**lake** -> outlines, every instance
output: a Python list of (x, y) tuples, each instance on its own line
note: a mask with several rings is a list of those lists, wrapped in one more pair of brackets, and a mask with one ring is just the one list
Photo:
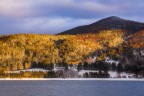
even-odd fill
[(69, 81), (71, 80), (65, 81), (53, 81), (55, 80), (49, 81), (19, 81), (15, 80), (17, 81), (0, 81), (0, 96), (144, 96), (144, 82), (140, 81), (96, 81)]

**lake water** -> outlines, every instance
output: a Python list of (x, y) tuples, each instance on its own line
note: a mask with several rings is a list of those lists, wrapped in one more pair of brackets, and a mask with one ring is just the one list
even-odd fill
[(144, 82), (132, 81), (0, 81), (0, 96), (144, 96)]

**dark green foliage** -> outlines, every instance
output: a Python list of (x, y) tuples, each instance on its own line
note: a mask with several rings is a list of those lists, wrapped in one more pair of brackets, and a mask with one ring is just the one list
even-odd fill
[(112, 71), (116, 71), (116, 67), (117, 68), (115, 63), (112, 63)]
[(57, 76), (56, 77), (56, 72), (55, 71), (52, 71), (48, 72), (47, 78), (56, 78)]
[(95, 63), (96, 65), (96, 70), (105, 71), (106, 73), (109, 69), (109, 65), (106, 63), (102, 61), (99, 61)]
[(82, 63), (80, 63), (77, 65), (77, 69), (78, 71), (82, 70), (83, 66), (82, 67)]
[(123, 65), (119, 63), (117, 67), (117, 72), (120, 73), (124, 71)]
[(83, 67), (86, 71), (88, 68), (88, 62), (84, 62)]
[(87, 73), (87, 72), (83, 74), (83, 77), (86, 78), (109, 78), (111, 76), (107, 73), (109, 72), (104, 72), (101, 71), (97, 72), (91, 72)]

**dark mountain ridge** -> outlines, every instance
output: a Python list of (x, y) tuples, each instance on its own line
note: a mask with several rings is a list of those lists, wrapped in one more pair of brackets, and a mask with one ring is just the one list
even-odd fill
[(114, 16), (110, 16), (112, 17), (105, 18), (89, 25), (80, 26), (66, 31), (59, 33), (61, 35), (68, 34), (72, 35), (79, 34), (94, 33), (98, 33), (99, 31), (106, 30), (125, 30), (125, 31), (129, 33), (127, 34), (132, 34), (140, 30), (144, 29), (144, 23), (142, 23), (134, 21), (123, 19), (119, 17)]

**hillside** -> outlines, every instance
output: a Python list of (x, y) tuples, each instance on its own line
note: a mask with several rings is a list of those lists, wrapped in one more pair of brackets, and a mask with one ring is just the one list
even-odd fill
[(144, 30), (142, 30), (138, 32), (133, 35), (129, 38), (129, 43), (131, 47), (136, 48), (144, 49)]
[(128, 33), (126, 34), (132, 34), (140, 30), (144, 29), (144, 23), (142, 23), (134, 21), (123, 19), (119, 17), (114, 16), (110, 16), (112, 17), (105, 18), (94, 23), (89, 25), (80, 26), (66, 31), (60, 33), (58, 33), (62, 35), (67, 34), (73, 35), (76, 34), (82, 34), (93, 33), (97, 33), (103, 30), (126, 30), (124, 31)]
[[(106, 30), (108, 31), (103, 31), (98, 34), (94, 34), (74, 35), (49, 35), (29, 34), (19, 34), (4, 36), (0, 36), (0, 61), (1, 59), (0, 66), (0, 70), (16, 70), (25, 69), (33, 67), (43, 66), (44, 68), (49, 64), (57, 64), (62, 63), (73, 64), (77, 64), (81, 62), (85, 62), (86, 59), (95, 54), (100, 50), (116, 47), (120, 46), (123, 42), (123, 32), (120, 30), (114, 30), (116, 31), (110, 30)], [(101, 60), (105, 57), (100, 56), (99, 60)]]
[[(81, 64), (85, 63), (86, 64), (93, 63), (96, 65), (97, 63), (101, 64), (105, 64), (104, 61), (107, 64), (111, 63), (117, 63), (115, 62), (122, 64), (123, 66), (128, 64), (131, 65), (135, 65), (139, 68), (141, 68), (144, 63), (144, 30), (139, 30), (144, 28), (142, 23), (140, 23), (136, 22), (122, 19), (118, 17), (110, 17), (105, 19), (104, 19), (92, 24), (86, 27), (82, 26), (87, 29), (83, 31), (82, 30), (76, 31), (70, 30), (75, 33), (77, 31), (76, 35), (70, 35), (74, 33), (71, 33), (70, 31), (69, 35), (59, 35), (37, 34), (17, 34), (0, 36), (0, 71), (10, 71), (27, 69), (32, 68), (38, 68), (51, 69), (53, 64), (57, 65), (61, 65), (65, 66), (68, 65)], [(82, 34), (83, 32), (88, 34)], [(98, 34), (93, 34), (96, 32)], [(111, 61), (108, 61), (108, 57), (109, 59)], [(122, 30), (117, 30), (117, 29), (121, 29)], [(63, 34), (67, 34), (65, 33), (60, 33)]]

